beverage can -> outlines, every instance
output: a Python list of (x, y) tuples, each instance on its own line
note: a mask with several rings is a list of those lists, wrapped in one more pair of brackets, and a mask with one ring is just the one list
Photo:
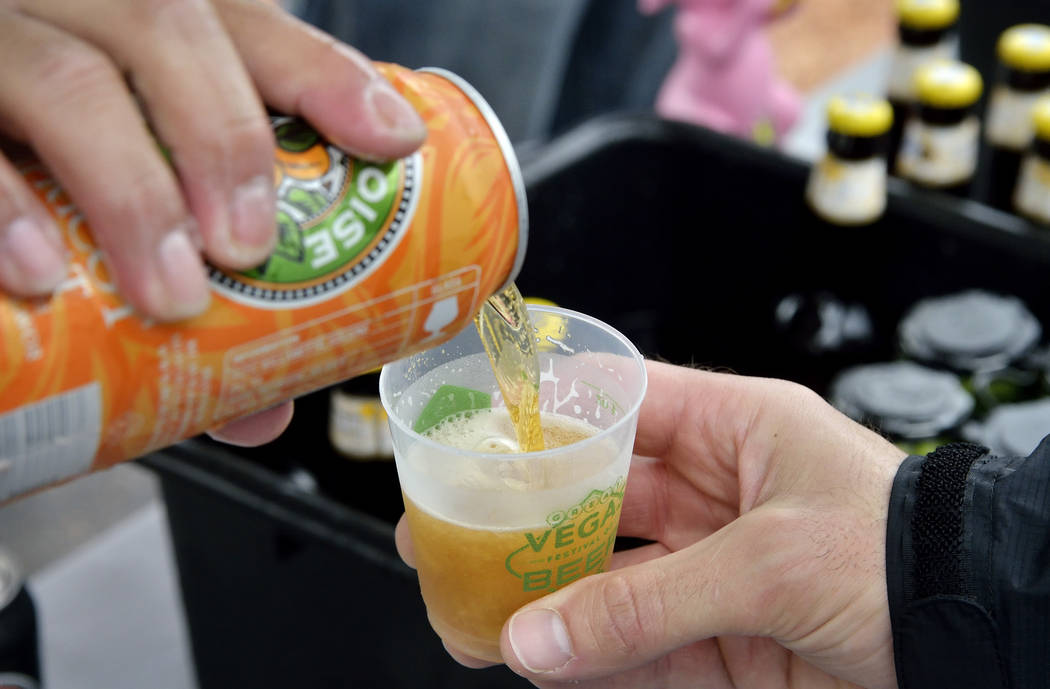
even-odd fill
[(0, 689), (38, 689), (40, 682), (39, 644), (35, 604), (24, 582), (21, 570), (13, 555), (4, 549), (0, 549)]
[(31, 161), (20, 166), (21, 173), (60, 224), (73, 260), (68, 278), (47, 301), (0, 300), (0, 499), (140, 455), (445, 341), (468, 325), (487, 297), (515, 278), (523, 261), (527, 235), (527, 215), (523, 181), (509, 139), (484, 99), (457, 75), (438, 69), (413, 70), (382, 63), (378, 68), (423, 116), (429, 135), (419, 152), (385, 164), (355, 159), (327, 142), (300, 119), (278, 116), (271, 117), (277, 143), (274, 166), (279, 240), (274, 253), (261, 265), (245, 273), (209, 268), (213, 298), (208, 312), (179, 324), (157, 324), (138, 317), (116, 292), (82, 215), (42, 165)]

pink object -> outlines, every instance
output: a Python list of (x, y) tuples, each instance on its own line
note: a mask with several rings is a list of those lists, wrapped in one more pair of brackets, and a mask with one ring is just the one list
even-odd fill
[(675, 34), (679, 44), (679, 55), (663, 84), (657, 99), (656, 110), (663, 117), (690, 122), (728, 133), (769, 143), (782, 137), (794, 124), (800, 114), (800, 100), (793, 88), (776, 75), (774, 53), (763, 28), (783, 3), (776, 0), (637, 0), (642, 13), (652, 14), (671, 4), (679, 5), (675, 22)]

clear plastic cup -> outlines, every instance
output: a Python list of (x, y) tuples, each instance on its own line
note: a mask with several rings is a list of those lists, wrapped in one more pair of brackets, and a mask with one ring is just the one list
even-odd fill
[[(500, 663), (499, 636), (503, 624), (517, 608), (582, 577), (604, 570), (612, 552), (646, 378), (643, 356), (623, 335), (592, 317), (556, 307), (529, 306), (529, 313), (536, 331), (540, 372), (540, 409), (548, 449), (541, 452), (500, 454), (516, 445), (491, 367), (474, 327), (440, 346), (383, 367), (379, 392), (389, 416), (395, 457), (423, 596), (432, 626), (446, 641), (472, 656)], [(556, 433), (576, 441), (557, 447)], [(446, 421), (425, 429), (447, 413)]]

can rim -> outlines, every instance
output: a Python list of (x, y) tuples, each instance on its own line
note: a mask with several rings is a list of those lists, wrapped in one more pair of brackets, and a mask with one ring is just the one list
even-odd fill
[(21, 569), (13, 554), (7, 550), (0, 547), (0, 611), (7, 607), (17, 596), (23, 584)]
[(528, 208), (523, 174), (511, 141), (493, 109), (479, 92), (468, 82), (457, 74), (446, 69), (438, 67), (422, 67), (417, 72), (434, 74), (451, 82), (465, 94), (478, 109), (489, 127), (501, 150), (514, 190), (518, 214), (518, 245), (515, 259), (507, 279), (499, 289), (503, 289), (513, 283), (520, 272), (524, 262), (528, 236)]

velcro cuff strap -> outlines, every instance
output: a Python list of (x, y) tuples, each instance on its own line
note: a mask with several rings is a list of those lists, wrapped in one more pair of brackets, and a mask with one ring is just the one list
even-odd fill
[(964, 527), (964, 508), (966, 497), (967, 477), (974, 462), (988, 452), (986, 448), (965, 443), (953, 443), (941, 447), (929, 454), (923, 463), (915, 485), (916, 498), (911, 521), (911, 549), (905, 552), (905, 570), (911, 574), (911, 590), (905, 589), (906, 600), (911, 601), (941, 595), (968, 597), (972, 595), (968, 582), (969, 552), (963, 547)]
[(966, 515), (968, 476), (975, 462), (989, 452), (985, 447), (955, 442), (937, 449), (925, 458), (909, 457), (900, 468), (891, 496), (887, 548), (887, 578), (898, 682), (901, 689), (960, 686), (999, 689), (1006, 686), (995, 621), (976, 599), (970, 574), (970, 552), (967, 546)]

